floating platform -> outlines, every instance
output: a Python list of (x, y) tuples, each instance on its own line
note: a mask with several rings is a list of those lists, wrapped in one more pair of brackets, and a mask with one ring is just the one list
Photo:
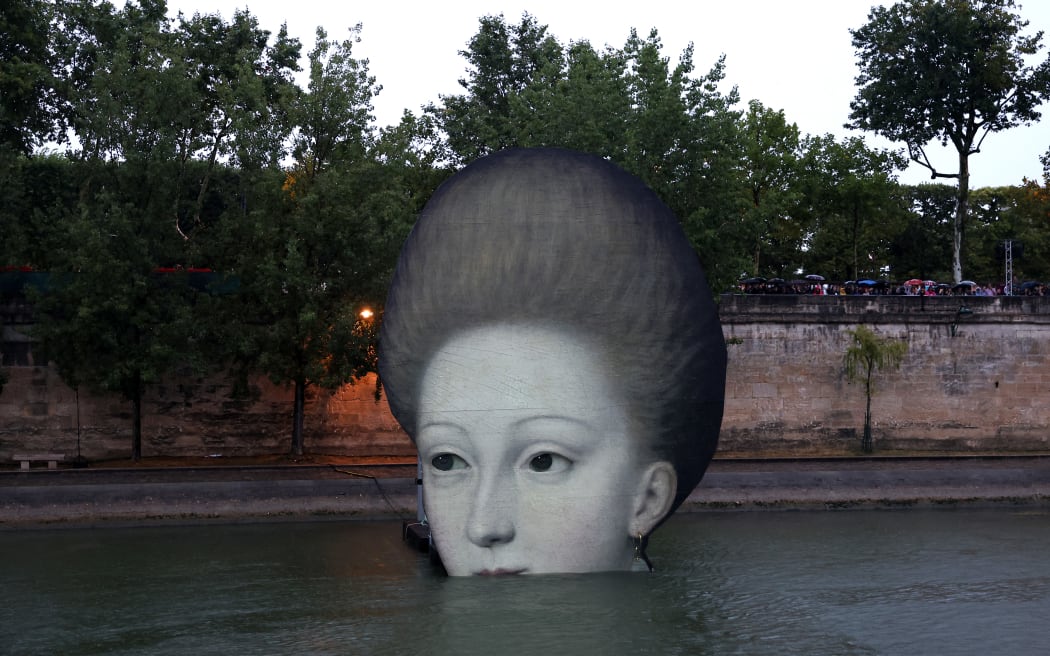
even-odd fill
[(421, 552), (426, 553), (430, 551), (430, 535), (429, 526), (422, 522), (405, 520), (402, 526), (403, 539), (409, 546)]

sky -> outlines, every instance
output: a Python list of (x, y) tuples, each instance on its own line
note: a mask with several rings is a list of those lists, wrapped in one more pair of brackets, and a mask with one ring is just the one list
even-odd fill
[[(855, 93), (856, 61), (849, 30), (864, 25), (874, 0), (651, 0), (629, 3), (603, 3), (562, 0), (453, 0), (443, 3), (403, 0), (395, 3), (316, 0), (169, 0), (169, 14), (219, 14), (229, 21), (235, 9), (247, 9), (259, 19), (259, 26), (275, 34), (283, 22), (303, 44), (301, 65), (305, 67), (318, 25), (324, 27), (330, 40), (343, 40), (353, 24), (362, 23), (361, 42), (354, 46), (354, 57), (369, 59), (369, 70), (384, 90), (373, 100), (377, 126), (397, 124), (405, 108), (418, 115), (423, 105), (463, 91), (457, 81), (465, 76), (466, 60), (459, 54), (477, 31), (481, 16), (502, 14), (508, 23), (517, 23), (527, 11), (562, 44), (587, 39), (595, 48), (623, 46), (634, 27), (643, 38), (655, 27), (663, 45), (663, 55), (675, 63), (689, 43), (693, 43), (695, 75), (706, 73), (723, 53), (726, 57), (725, 91), (735, 85), (741, 94), (741, 110), (751, 98), (785, 114), (806, 135), (863, 136), (871, 147), (901, 147), (871, 133), (844, 129)], [(1020, 184), (1025, 177), (1041, 181), (1040, 156), (1050, 148), (1050, 105), (1044, 105), (1045, 122), (988, 135), (979, 154), (970, 157), (971, 188)], [(1030, 22), (1028, 31), (1050, 30), (1050, 1), (1021, 0), (1021, 15)], [(938, 169), (953, 173), (957, 168), (955, 150), (933, 146), (927, 150)], [(899, 176), (907, 184), (931, 182), (928, 170), (913, 164)], [(954, 180), (940, 178), (941, 183), (954, 184)]]

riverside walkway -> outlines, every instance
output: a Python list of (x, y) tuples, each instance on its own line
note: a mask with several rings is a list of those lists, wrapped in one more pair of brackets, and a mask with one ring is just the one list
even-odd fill
[[(240, 522), (333, 519), (415, 519), (417, 502), (416, 465), (411, 459), (375, 461), (359, 459), (337, 464), (309, 465), (154, 467), (96, 467), (81, 469), (0, 470), (0, 529), (67, 526), (142, 525), (193, 522)], [(896, 508), (917, 506), (994, 505), (1050, 508), (1050, 455), (990, 456), (829, 458), (715, 459), (701, 483), (678, 512), (698, 512), (785, 509)]]

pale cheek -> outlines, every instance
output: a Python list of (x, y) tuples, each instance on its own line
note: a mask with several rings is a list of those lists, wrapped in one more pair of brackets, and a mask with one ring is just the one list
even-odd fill
[(577, 572), (614, 570), (625, 567), (629, 542), (627, 519), (628, 502), (624, 497), (614, 494), (596, 494), (594, 490), (560, 490), (561, 494), (536, 493), (521, 504), (518, 519), (516, 540), (528, 549), (532, 565), (542, 571), (557, 572), (573, 571)]
[(470, 507), (471, 500), (470, 487), (466, 482), (453, 483), (449, 482), (436, 483), (424, 476), (423, 487), (423, 500), (428, 522), (436, 528), (442, 529), (455, 524), (462, 524)]
[(604, 526), (605, 522), (602, 517), (604, 509), (596, 508), (593, 499), (562, 497), (556, 498), (542, 497), (533, 499), (523, 504), (518, 521), (520, 538), (528, 541), (536, 547), (561, 553), (567, 547), (577, 547), (582, 545), (595, 530)]
[(532, 480), (523, 481), (519, 484), (522, 495), (520, 501), (520, 517), (522, 521), (550, 532), (564, 531), (575, 532), (576, 527), (597, 524), (611, 520), (625, 501), (619, 492), (609, 489), (595, 481), (577, 479), (558, 484), (539, 484)]

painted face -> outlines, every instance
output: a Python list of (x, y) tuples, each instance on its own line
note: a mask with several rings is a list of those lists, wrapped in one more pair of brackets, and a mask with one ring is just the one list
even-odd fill
[(609, 383), (609, 376), (590, 347), (567, 334), (537, 327), (502, 325), (476, 329), (457, 336), (437, 352), (423, 377), (416, 444), (423, 462), (424, 503), (435, 544), (450, 575), (580, 572), (630, 569), (633, 554), (632, 529), (640, 501), (644, 500), (647, 459), (629, 431), (625, 409)]

